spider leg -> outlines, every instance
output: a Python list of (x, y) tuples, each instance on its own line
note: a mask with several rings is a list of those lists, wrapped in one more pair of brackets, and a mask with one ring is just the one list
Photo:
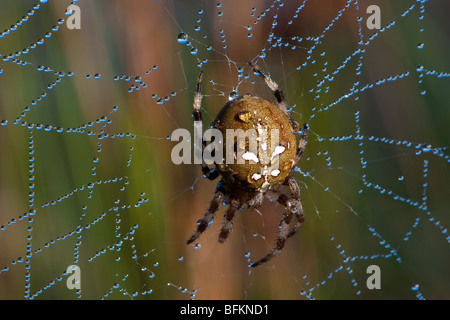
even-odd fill
[(298, 162), (302, 155), (305, 149), (307, 141), (307, 137), (308, 125), (305, 123), (303, 126), (303, 128), (298, 144), (296, 156), (296, 162)]
[(211, 170), (204, 162), (202, 165), (202, 172), (204, 176), (210, 180), (214, 180), (219, 176), (219, 172), (216, 170)]
[(222, 243), (227, 239), (231, 231), (233, 225), (233, 221), (236, 213), (240, 208), (241, 204), (238, 198), (233, 195), (231, 195), (229, 199), (229, 206), (224, 216), (224, 220), (222, 228), (219, 235), (219, 242)]
[[(294, 235), (302, 225), (304, 221), (303, 209), (300, 200), (300, 189), (296, 181), (291, 177), (286, 177), (285, 184), (289, 185), (291, 193), (291, 198), (281, 193), (277, 200), (277, 201), (285, 207), (287, 211), (280, 223), (279, 232), (275, 248), (264, 257), (257, 261), (250, 264), (250, 267), (255, 267), (265, 263), (281, 252), (284, 247), (286, 240)], [(296, 220), (293, 226), (291, 228), (291, 221), (294, 216)]]
[[(194, 98), (193, 109), (193, 113), (194, 121), (202, 121), (201, 103), (202, 97), (202, 93), (201, 93), (203, 77), (203, 72), (201, 71), (198, 76), (197, 80), (196, 91)], [(210, 180), (214, 180), (219, 176), (219, 172), (216, 170), (211, 170), (202, 159), (202, 172), (204, 176)], [(206, 146), (206, 142), (202, 140), (202, 156), (204, 150)]]
[(194, 121), (202, 121), (201, 105), (202, 95), (201, 91), (203, 78), (203, 73), (201, 70), (200, 72), (197, 79), (196, 92), (194, 97), (193, 110)]
[(221, 182), (219, 182), (218, 186), (209, 207), (202, 218), (198, 222), (197, 228), (193, 235), (188, 239), (187, 244), (189, 244), (196, 240), (207, 228), (210, 225), (214, 218), (214, 216), (218, 209), (220, 204), (223, 200), (225, 193), (224, 189)]
[(275, 81), (274, 81), (268, 76), (256, 65), (251, 61), (248, 61), (249, 65), (253, 68), (255, 72), (259, 74), (265, 81), (267, 85), (273, 92), (277, 100), (279, 108), (283, 111), (283, 113), (290, 118), (291, 118), (289, 113), (288, 112), (284, 97), (284, 95), (282, 91), (278, 86)]

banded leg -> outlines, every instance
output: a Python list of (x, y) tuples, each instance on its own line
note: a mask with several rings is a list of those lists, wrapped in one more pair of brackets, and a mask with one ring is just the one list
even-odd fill
[(224, 220), (222, 228), (219, 235), (219, 242), (222, 243), (227, 239), (231, 231), (233, 224), (233, 222), (235, 215), (240, 208), (241, 206), (240, 202), (238, 198), (234, 196), (230, 196), (229, 202), (229, 206), (224, 216)]
[[(267, 85), (273, 92), (276, 98), (280, 108), (284, 113), (291, 121), (291, 124), (294, 130), (297, 131), (300, 129), (298, 123), (292, 119), (287, 109), (286, 104), (284, 100), (284, 95), (282, 91), (274, 81), (268, 76), (256, 65), (253, 62), (249, 61), (250, 67), (251, 65), (255, 72), (259, 74), (265, 81)], [(297, 162), (303, 153), (306, 145), (306, 139), (308, 128), (307, 124), (305, 123), (302, 128), (302, 132), (297, 152), (297, 158), (296, 156)]]
[(202, 121), (201, 105), (202, 95), (201, 91), (202, 87), (203, 76), (203, 72), (201, 71), (198, 76), (197, 81), (196, 88), (196, 92), (194, 97), (193, 110), (194, 121)]
[(202, 219), (201, 218), (198, 222), (197, 228), (193, 235), (187, 240), (187, 244), (189, 244), (196, 240), (208, 227), (214, 219), (214, 216), (223, 200), (225, 191), (221, 185), (220, 181), (218, 187), (214, 195), (209, 208), (205, 213)]
[[(270, 260), (276, 255), (281, 252), (284, 247), (286, 240), (295, 234), (304, 222), (303, 209), (300, 200), (300, 190), (296, 181), (292, 177), (288, 177), (285, 182), (289, 187), (291, 191), (291, 198), (283, 194), (279, 196), (277, 201), (286, 208), (286, 212), (280, 223), (280, 229), (275, 248), (264, 257), (261, 259), (251, 264), (250, 267), (255, 267), (265, 263)], [(291, 228), (291, 222), (294, 217), (296, 221)]]
[(305, 149), (307, 141), (307, 137), (308, 125), (305, 123), (303, 126), (302, 132), (300, 138), (297, 149), (296, 158), (296, 162), (298, 162), (302, 155)]
[[(193, 109), (193, 113), (194, 121), (202, 121), (201, 105), (202, 95), (201, 90), (202, 88), (203, 72), (200, 72), (197, 79), (196, 92), (194, 98)], [(219, 172), (216, 170), (211, 170), (202, 159), (202, 172), (204, 176), (210, 180), (214, 180), (219, 176)], [(202, 140), (202, 156), (204, 150), (206, 146), (206, 142)], [(203, 135), (203, 131), (201, 134)]]
[(290, 118), (285, 101), (283, 92), (282, 91), (274, 81), (268, 76), (256, 65), (251, 61), (248, 61), (249, 64), (254, 70), (257, 73), (262, 77), (267, 85), (273, 92), (276, 98), (280, 108), (283, 112), (287, 116)]

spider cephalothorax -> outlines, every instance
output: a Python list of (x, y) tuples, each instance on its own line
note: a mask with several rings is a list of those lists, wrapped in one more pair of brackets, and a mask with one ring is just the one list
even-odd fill
[[(216, 163), (216, 167), (213, 171), (203, 161), (202, 170), (207, 179), (214, 180), (220, 175), (221, 179), (218, 185), (210, 206), (202, 218), (198, 222), (197, 229), (187, 242), (189, 244), (196, 240), (207, 228), (212, 221), (217, 210), (222, 202), (228, 205), (222, 228), (219, 235), (219, 241), (224, 242), (229, 236), (236, 212), (243, 208), (257, 208), (262, 204), (264, 197), (276, 201), (285, 207), (286, 211), (280, 223), (279, 233), (276, 243), (276, 247), (264, 257), (249, 266), (254, 267), (266, 262), (283, 249), (286, 239), (295, 234), (304, 221), (302, 206), (300, 200), (300, 190), (296, 181), (290, 174), (296, 165), (305, 148), (307, 128), (306, 123), (302, 128), (300, 138), (297, 144), (295, 134), (299, 129), (298, 123), (292, 119), (287, 109), (282, 92), (274, 81), (267, 76), (253, 63), (249, 62), (255, 72), (261, 76), (274, 94), (277, 100), (275, 104), (247, 93), (228, 102), (219, 113), (212, 126), (220, 131), (224, 138), (223, 146), (224, 150), (233, 150), (235, 162), (225, 161), (225, 152), (223, 161)], [(198, 77), (193, 113), (195, 121), (201, 121), (201, 95), (202, 73)], [(258, 149), (250, 148), (251, 135), (247, 135), (247, 139), (225, 139), (231, 128), (232, 132), (253, 132), (255, 138), (259, 145)], [(287, 185), (290, 189), (291, 197), (277, 190), (283, 185)], [(276, 132), (275, 136), (267, 133)], [(240, 154), (237, 150), (244, 150)], [(237, 157), (241, 157), (240, 162)]]

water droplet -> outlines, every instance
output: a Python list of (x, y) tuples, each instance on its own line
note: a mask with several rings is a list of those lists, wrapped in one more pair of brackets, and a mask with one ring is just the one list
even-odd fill
[(423, 152), (427, 152), (431, 151), (431, 147), (432, 148), (430, 144), (425, 144), (423, 145), (422, 146), (422, 150)]
[(198, 49), (194, 47), (193, 47), (190, 52), (192, 55), (196, 55), (198, 53)]
[(184, 44), (188, 42), (188, 35), (185, 33), (183, 32), (178, 34), (177, 40), (180, 44)]

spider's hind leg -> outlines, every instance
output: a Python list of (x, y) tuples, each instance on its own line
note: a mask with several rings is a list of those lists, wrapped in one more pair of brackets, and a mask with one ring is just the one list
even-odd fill
[[(286, 240), (295, 234), (304, 222), (303, 209), (300, 200), (300, 190), (296, 181), (291, 177), (287, 177), (285, 182), (289, 187), (291, 191), (291, 198), (281, 193), (277, 200), (277, 201), (285, 207), (287, 212), (285, 213), (283, 218), (280, 223), (280, 229), (275, 248), (264, 257), (257, 261), (250, 264), (250, 267), (255, 267), (265, 263), (270, 260), (276, 255), (281, 252), (284, 247)], [(296, 218), (294, 224), (291, 228), (292, 218)]]
[(217, 189), (214, 195), (209, 208), (208, 208), (203, 217), (203, 218), (198, 221), (197, 228), (193, 235), (188, 239), (187, 244), (189, 244), (196, 240), (208, 227), (212, 223), (214, 216), (223, 200), (225, 195), (225, 191), (220, 182), (219, 183)]
[(238, 198), (233, 195), (230, 195), (229, 201), (229, 206), (224, 216), (224, 220), (222, 228), (219, 235), (219, 242), (222, 243), (227, 239), (231, 231), (233, 224), (233, 222), (235, 215), (239, 210), (241, 206), (241, 204)]
[(223, 243), (228, 237), (230, 233), (232, 228), (235, 215), (238, 211), (244, 207), (255, 209), (261, 205), (263, 201), (263, 193), (259, 192), (250, 195), (249, 199), (243, 202), (234, 194), (230, 194), (228, 202), (229, 203), (229, 207), (227, 211), (224, 216), (224, 220), (223, 225), (221, 231), (219, 235), (219, 242)]

